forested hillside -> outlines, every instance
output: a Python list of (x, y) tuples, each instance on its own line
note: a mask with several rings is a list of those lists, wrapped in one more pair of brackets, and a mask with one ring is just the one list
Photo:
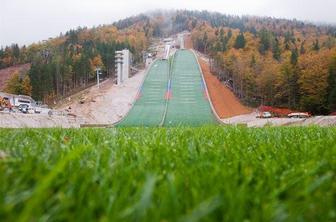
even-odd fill
[(103, 66), (106, 75), (112, 75), (114, 67), (114, 51), (125, 47), (129, 47), (137, 60), (141, 60), (143, 50), (147, 48), (152, 37), (163, 37), (186, 30), (191, 31), (194, 48), (201, 52), (207, 54), (213, 59), (212, 68), (220, 80), (232, 88), (236, 95), (247, 104), (257, 106), (261, 104), (292, 108), (293, 109), (309, 111), (315, 114), (326, 114), (336, 110), (336, 27), (324, 25), (316, 25), (295, 20), (278, 19), (265, 17), (237, 16), (232, 16), (204, 11), (159, 11), (148, 14), (143, 14), (118, 21), (111, 25), (94, 28), (80, 28), (70, 31), (65, 34), (41, 43), (19, 48), (16, 44), (0, 50), (0, 68), (7, 67), (14, 64), (31, 63), (31, 69), (29, 73), (34, 98), (48, 100), (65, 95), (80, 87), (85, 86), (94, 80), (94, 70), (96, 66)]
[(181, 11), (175, 16), (175, 26), (181, 29), (189, 29), (192, 33), (193, 44), (196, 49), (211, 56), (213, 60), (212, 67), (218, 78), (227, 84), (247, 104), (257, 106), (261, 104), (285, 107), (307, 111), (317, 114), (326, 114), (336, 110), (336, 28), (331, 26), (318, 26), (294, 20), (252, 17), (239, 17), (223, 15), (217, 13)]
[(23, 63), (31, 63), (31, 70), (25, 74), (18, 75), (14, 75), (8, 82), (11, 87), (6, 88), (8, 92), (20, 94), (24, 93), (22, 83), (24, 78), (29, 78), (32, 86), (32, 96), (36, 99), (50, 102), (57, 98), (70, 94), (72, 91), (85, 86), (95, 81), (95, 71), (96, 67), (102, 67), (105, 75), (109, 76), (113, 75), (115, 67), (114, 62), (115, 51), (128, 48), (132, 51), (135, 60), (138, 61), (142, 59), (142, 52), (148, 45), (148, 39), (142, 29), (136, 26), (121, 30), (118, 30), (115, 26), (111, 25), (89, 29), (85, 28), (79, 28), (75, 30), (71, 30), (57, 38), (53, 38), (43, 42), (20, 48), (16, 44), (0, 50), (0, 67), (2, 68)]

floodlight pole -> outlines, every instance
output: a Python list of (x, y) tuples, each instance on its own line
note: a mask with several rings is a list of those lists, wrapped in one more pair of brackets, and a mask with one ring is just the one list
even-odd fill
[(101, 68), (96, 68), (97, 83), (97, 87), (100, 88), (100, 77), (99, 77), (102, 73), (101, 72)]

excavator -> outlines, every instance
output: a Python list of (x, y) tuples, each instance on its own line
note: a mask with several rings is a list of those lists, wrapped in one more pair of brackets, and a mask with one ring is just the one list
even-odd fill
[(5, 109), (6, 108), (11, 109), (11, 105), (9, 101), (4, 98), (0, 96), (0, 111)]

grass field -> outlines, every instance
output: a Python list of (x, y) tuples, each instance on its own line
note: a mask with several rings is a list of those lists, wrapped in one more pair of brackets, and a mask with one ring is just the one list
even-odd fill
[(0, 221), (175, 221), (336, 221), (336, 128), (274, 128), (254, 129), (210, 126), (199, 128), (133, 128), (68, 130), (60, 129), (38, 130), (23, 129), (17, 130), (0, 129)]

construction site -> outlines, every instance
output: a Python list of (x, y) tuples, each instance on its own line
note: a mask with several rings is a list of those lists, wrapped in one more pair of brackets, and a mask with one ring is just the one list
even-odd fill
[(140, 71), (131, 66), (132, 56), (127, 49), (116, 52), (116, 67), (117, 79), (100, 80), (100, 70), (96, 70), (97, 74), (97, 84), (57, 102), (52, 108), (39, 105), (30, 97), (18, 95), (1, 94), (0, 127), (18, 128), (23, 127), (57, 127), (72, 128), (86, 127), (159, 126), (195, 126), (219, 124), (245, 125), (249, 127), (277, 126), (286, 125), (313, 125), (330, 126), (336, 124), (336, 118), (332, 116), (311, 117), (307, 114), (297, 113), (289, 110), (285, 111), (270, 107), (251, 108), (243, 105), (230, 89), (217, 79), (210, 71), (208, 57), (194, 50), (192, 44), (189, 33), (184, 32), (171, 37), (159, 40), (152, 48), (155, 52), (148, 53), (144, 62), (146, 67)]
[[(336, 3), (305, 2), (306, 9), (294, 10), (303, 2), (269, 1), (166, 1), (52, 1), (28, 1), (13, 0), (4, 2), (0, 24), (0, 221), (58, 221), (191, 222), (242, 221), (247, 222), (270, 221), (336, 221), (336, 26), (328, 23), (312, 23), (308, 20), (319, 14), (333, 16)], [(318, 22), (335, 21), (335, 17), (327, 20), (320, 16)]]

